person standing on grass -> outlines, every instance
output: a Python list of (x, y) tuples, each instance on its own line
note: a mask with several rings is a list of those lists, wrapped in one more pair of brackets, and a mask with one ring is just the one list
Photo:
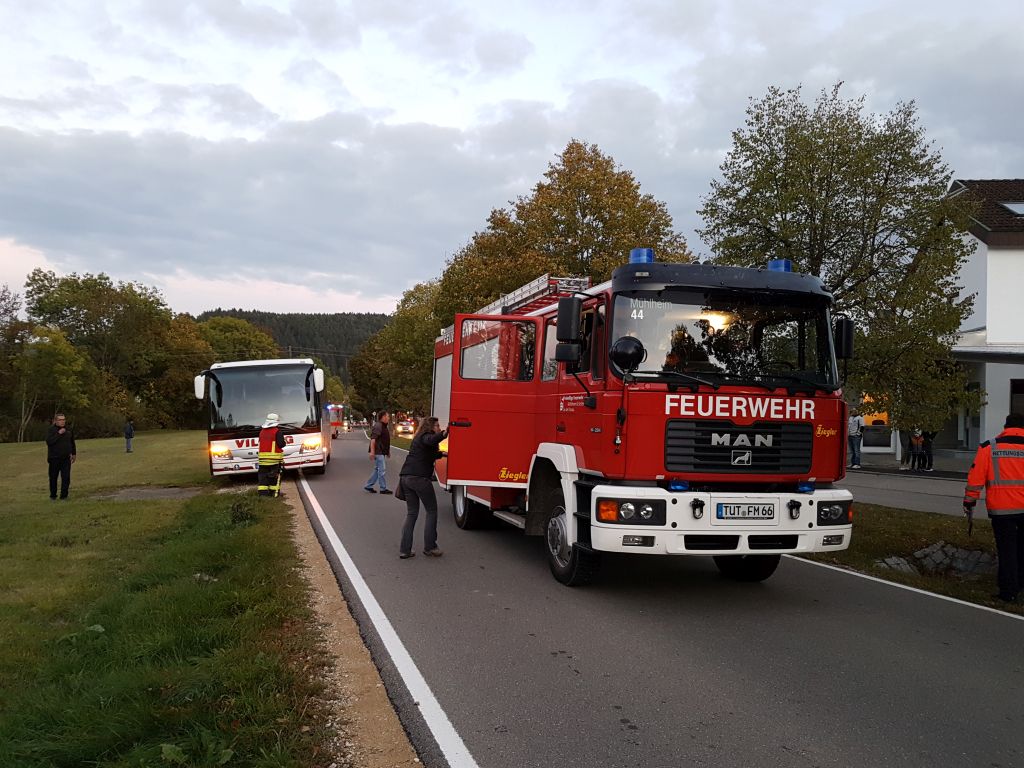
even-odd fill
[(132, 443), (135, 432), (132, 418), (128, 418), (124, 426), (123, 432), (126, 443), (126, 453), (132, 453)]
[(370, 436), (369, 455), (370, 459), (374, 464), (374, 469), (369, 479), (364, 485), (364, 490), (370, 493), (378, 493), (373, 487), (376, 481), (379, 485), (381, 494), (391, 494), (387, 487), (386, 468), (386, 461), (390, 456), (390, 435), (388, 427), (389, 415), (385, 410), (378, 414), (377, 419), (371, 430)]
[(985, 441), (979, 447), (968, 475), (963, 504), (965, 515), (971, 516), (984, 489), (986, 506), (991, 522), (997, 550), (997, 579), (999, 591), (992, 597), (1005, 602), (1016, 602), (1024, 582), (1024, 414), (1012, 413), (1006, 417), (1004, 430), (992, 441)]
[(850, 455), (850, 469), (858, 469), (861, 467), (861, 445), (863, 437), (864, 419), (860, 412), (859, 408), (855, 407), (850, 409), (850, 414), (848, 420), (848, 440)]
[(57, 413), (47, 432), (46, 439), (48, 458), (50, 499), (55, 501), (58, 497), (57, 492), (57, 480), (60, 476), (60, 500), (66, 500), (69, 493), (71, 466), (76, 460), (76, 446), (73, 432), (66, 424), (66, 416), (62, 413)]
[(935, 431), (926, 430), (922, 432), (923, 442), (924, 464), (923, 471), (928, 472), (934, 471), (933, 462), (934, 464), (934, 441), (938, 433)]
[(423, 418), (410, 446), (408, 454), (400, 472), (400, 484), (406, 500), (407, 516), (402, 529), (399, 558), (406, 559), (413, 557), (413, 537), (421, 500), (426, 513), (424, 531), (424, 555), (438, 557), (444, 553), (437, 546), (437, 502), (433, 484), (434, 462), (443, 455), (438, 446), (447, 436), (447, 430), (442, 430), (436, 417)]

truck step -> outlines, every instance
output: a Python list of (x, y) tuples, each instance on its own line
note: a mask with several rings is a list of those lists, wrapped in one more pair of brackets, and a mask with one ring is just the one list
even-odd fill
[(525, 516), (520, 514), (503, 510), (494, 510), (492, 513), (494, 517), (502, 520), (522, 529), (525, 529), (526, 523)]

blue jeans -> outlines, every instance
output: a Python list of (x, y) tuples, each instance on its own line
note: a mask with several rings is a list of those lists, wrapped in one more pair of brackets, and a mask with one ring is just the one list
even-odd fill
[(370, 477), (363, 487), (367, 490), (372, 489), (375, 482), (379, 482), (379, 486), (381, 491), (387, 490), (386, 469), (386, 456), (378, 454), (374, 456), (374, 470)]
[(861, 449), (862, 435), (849, 435), (848, 440), (851, 466), (861, 464)]
[(132, 452), (132, 439), (134, 438), (125, 438), (126, 444), (126, 452)]

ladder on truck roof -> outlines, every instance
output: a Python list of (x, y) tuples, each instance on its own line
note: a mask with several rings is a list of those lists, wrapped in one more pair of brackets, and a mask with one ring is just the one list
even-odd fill
[[(526, 315), (555, 303), (561, 298), (585, 291), (591, 287), (591, 279), (587, 277), (555, 277), (545, 274), (494, 301), (473, 314), (482, 315), (507, 315), (511, 314)], [(441, 329), (441, 338), (451, 338), (454, 332), (454, 325)]]

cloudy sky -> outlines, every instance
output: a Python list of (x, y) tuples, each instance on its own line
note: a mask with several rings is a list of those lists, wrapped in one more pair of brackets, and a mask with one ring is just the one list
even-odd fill
[(198, 312), (216, 306), (295, 311), (390, 311), (405, 288), (439, 274), (446, 259), (483, 226), (487, 212), (528, 191), (571, 137), (593, 142), (636, 175), (644, 190), (664, 201), (695, 252), (705, 251), (695, 233), (698, 209), (750, 98), (772, 86), (804, 85), (806, 97), (841, 79), (848, 97), (865, 94), (871, 111), (888, 111), (898, 100), (916, 100), (923, 124), (959, 178), (1024, 177), (1024, 79), (1019, 2), (949, 2), (653, 0), (511, 0), (507, 2), (358, 0), (0, 0), (0, 281), (17, 290), (35, 265), (65, 272), (100, 272), (157, 286), (176, 311)]

